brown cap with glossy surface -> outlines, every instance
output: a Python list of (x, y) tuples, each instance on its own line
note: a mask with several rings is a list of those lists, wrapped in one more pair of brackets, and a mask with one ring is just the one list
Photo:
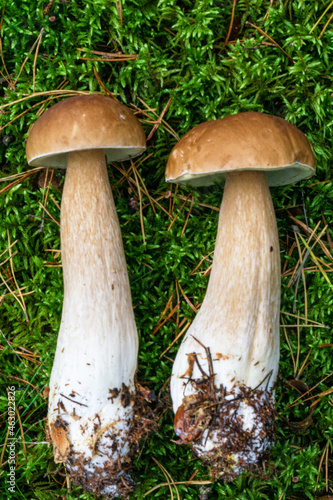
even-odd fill
[(227, 173), (238, 170), (266, 170), (268, 185), (273, 186), (287, 185), (312, 176), (315, 171), (315, 159), (310, 142), (302, 132), (290, 123), (281, 118), (266, 114), (253, 112), (247, 112), (228, 116), (224, 118), (200, 124), (187, 133), (172, 150), (166, 168), (166, 181), (171, 182), (199, 186), (210, 185), (214, 183), (223, 181)]
[(66, 168), (68, 155), (69, 152), (91, 149), (104, 149), (108, 162), (125, 160), (138, 155), (144, 151), (146, 146), (145, 134), (139, 121), (128, 108), (115, 99), (99, 95), (80, 95), (62, 101), (47, 110), (34, 124), (29, 135), (26, 148), (27, 161), (30, 165), (62, 168)]

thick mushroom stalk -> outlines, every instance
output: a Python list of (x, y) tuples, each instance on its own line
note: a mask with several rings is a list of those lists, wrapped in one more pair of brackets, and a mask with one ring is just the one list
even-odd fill
[(62, 259), (64, 279), (64, 300), (62, 317), (54, 363), (51, 376), (48, 420), (56, 462), (64, 462), (68, 471), (76, 483), (88, 490), (114, 498), (126, 492), (126, 485), (131, 486), (131, 478), (126, 471), (131, 454), (137, 443), (133, 431), (135, 390), (134, 377), (137, 366), (138, 339), (131, 300), (131, 294), (120, 229), (107, 174), (104, 151), (98, 149), (70, 153), (62, 201), (61, 228)]
[(191, 443), (195, 454), (211, 467), (212, 475), (230, 480), (243, 471), (260, 467), (274, 441), (275, 420), (274, 415), (274, 386), (278, 372), (279, 350), (280, 264), (278, 235), (274, 211), (265, 172), (255, 171), (236, 171), (227, 175), (221, 210), (213, 264), (205, 299), (180, 348), (174, 363), (171, 385), (171, 392), (175, 416), (175, 430), (183, 443)]
[(61, 227), (62, 257), (64, 277), (64, 300), (61, 324), (50, 385), (48, 424), (56, 462), (64, 462), (73, 481), (89, 491), (112, 498), (126, 495), (134, 487), (129, 472), (129, 461), (137, 449), (139, 437), (147, 432), (153, 418), (143, 401), (146, 393), (133, 382), (137, 364), (138, 340), (131, 302), (131, 295), (120, 229), (106, 170), (106, 162), (122, 161), (141, 154), (145, 148), (145, 134), (139, 122), (129, 109), (113, 98), (93, 94), (76, 96), (57, 103), (40, 116), (30, 131), (26, 148), (27, 159), (30, 165), (54, 168), (68, 168), (62, 203)]
[(301, 131), (281, 118), (266, 114), (249, 112), (232, 115), (220, 119), (199, 124), (187, 133), (172, 150), (166, 168), (166, 179), (171, 182), (201, 186), (207, 186), (226, 179), (213, 264), (206, 297), (180, 348), (174, 364), (171, 388), (175, 417), (175, 431), (181, 438), (179, 442), (192, 444), (193, 451), (210, 466), (213, 477), (232, 479), (243, 471), (261, 467), (274, 440), (274, 386), (278, 372), (279, 341), (280, 266), (278, 237), (274, 212), (268, 187), (285, 185), (311, 176), (315, 170), (315, 160), (310, 143)]

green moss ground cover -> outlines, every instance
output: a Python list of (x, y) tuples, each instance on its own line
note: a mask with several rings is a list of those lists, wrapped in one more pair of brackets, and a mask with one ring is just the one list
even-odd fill
[[(140, 340), (138, 378), (161, 396), (159, 431), (143, 443), (134, 469), (138, 486), (131, 498), (140, 499), (153, 488), (146, 498), (215, 499), (313, 499), (333, 492), (332, 442), (333, 438), (332, 361), (332, 318), (333, 188), (331, 180), (333, 107), (332, 102), (333, 48), (333, 3), (312, 1), (232, 1), (56, 0), (49, 4), (33, 0), (1, 1), (1, 127), (1, 178), (29, 171), (24, 153), (27, 135), (39, 112), (62, 98), (56, 91), (110, 92), (128, 106), (135, 106), (148, 136), (158, 122), (145, 153), (136, 163), (140, 176), (141, 200), (133, 170), (124, 176), (131, 164), (124, 163), (108, 170), (121, 225)], [(283, 275), (282, 284), (281, 357), (277, 395), (278, 433), (270, 464), (262, 477), (241, 477), (232, 483), (203, 484), (210, 477), (187, 447), (176, 446), (167, 382), (181, 338), (169, 346), (196, 314), (184, 297), (195, 307), (202, 302), (207, 284), (211, 256), (198, 265), (214, 248), (221, 194), (219, 186), (204, 189), (176, 188), (164, 183), (164, 170), (170, 151), (179, 138), (198, 123), (242, 111), (261, 111), (281, 116), (299, 127), (313, 144), (318, 166), (316, 177), (294, 186), (272, 189), (281, 243)], [(59, 208), (64, 173), (57, 172), (50, 187), (37, 172), (27, 177), (12, 178), (0, 184), (0, 279), (0, 371), (1, 499), (90, 499), (94, 497), (65, 481), (64, 468), (55, 465), (44, 434), (47, 402), (43, 389), (48, 384), (61, 314), (63, 287), (60, 263)], [(6, 389), (15, 386), (17, 411), (15, 460), (16, 492), (8, 492), (8, 401)], [(133, 55), (125, 60), (109, 61), (96, 52)], [(160, 485), (167, 482), (162, 466), (177, 484), (177, 489)], [(308, 389), (312, 389), (294, 407), (288, 406)], [(144, 187), (155, 201), (150, 203)], [(299, 274), (292, 280), (294, 269)]]

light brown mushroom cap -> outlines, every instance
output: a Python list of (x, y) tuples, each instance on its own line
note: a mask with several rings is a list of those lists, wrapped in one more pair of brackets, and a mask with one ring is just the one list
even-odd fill
[(48, 109), (34, 124), (29, 135), (26, 148), (27, 161), (30, 165), (61, 168), (66, 168), (69, 152), (92, 149), (104, 149), (108, 162), (115, 161), (122, 161), (140, 154), (145, 150), (146, 143), (143, 129), (140, 123), (131, 111), (125, 106), (115, 99), (99, 95), (80, 95), (62, 101)]
[(249, 170), (266, 170), (268, 185), (273, 186), (280, 186), (294, 183), (302, 179), (310, 177), (315, 173), (315, 160), (311, 144), (302, 132), (284, 119), (263, 113), (247, 112), (228, 116), (224, 118), (200, 124), (187, 133), (172, 150), (166, 168), (166, 181), (195, 186), (205, 186), (218, 182), (224, 181), (226, 174), (234, 171)]

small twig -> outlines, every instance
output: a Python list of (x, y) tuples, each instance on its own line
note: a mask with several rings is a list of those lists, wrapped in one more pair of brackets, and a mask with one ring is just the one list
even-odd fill
[(81, 406), (88, 407), (88, 405), (86, 405), (77, 401), (74, 400), (68, 397), (61, 393), (60, 392), (60, 396), (61, 396), (72, 402), (80, 405)]
[(51, 9), (53, 5), (55, 0), (50, 0), (46, 7), (43, 10), (43, 16), (46, 16), (49, 12)]

